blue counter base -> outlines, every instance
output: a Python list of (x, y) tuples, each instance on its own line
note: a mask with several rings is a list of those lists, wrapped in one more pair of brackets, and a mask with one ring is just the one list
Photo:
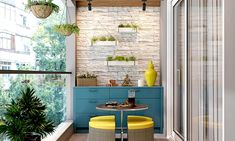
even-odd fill
[(116, 101), (120, 103), (124, 102), (128, 96), (128, 90), (134, 89), (136, 93), (136, 103), (141, 104), (145, 104), (149, 106), (149, 109), (144, 111), (126, 112), (124, 114), (124, 126), (126, 126), (126, 120), (128, 115), (140, 115), (152, 117), (154, 122), (155, 133), (163, 133), (163, 88), (159, 86), (154, 87), (74, 87), (73, 92), (73, 100), (74, 126), (75, 132), (84, 133), (88, 133), (88, 126), (90, 118), (95, 116), (106, 115), (115, 115), (116, 119), (116, 127), (120, 127), (120, 112), (113, 112), (96, 110), (96, 105), (103, 104), (108, 101)]

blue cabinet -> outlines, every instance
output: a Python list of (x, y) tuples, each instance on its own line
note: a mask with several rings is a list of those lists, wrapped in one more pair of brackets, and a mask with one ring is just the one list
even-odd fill
[(116, 101), (120, 103), (125, 101), (128, 96), (128, 90), (134, 89), (136, 93), (136, 103), (141, 104), (145, 104), (149, 106), (149, 110), (130, 112), (124, 112), (124, 123), (126, 123), (126, 119), (127, 115), (142, 115), (152, 117), (155, 123), (154, 127), (156, 133), (163, 133), (163, 88), (159, 86), (154, 87), (74, 87), (73, 110), (74, 108), (74, 126), (75, 132), (79, 132), (88, 131), (88, 124), (91, 117), (102, 115), (116, 115), (116, 126), (120, 126), (120, 113), (116, 112), (110, 112), (106, 111), (96, 110), (96, 105), (103, 104), (108, 101), (112, 100)]

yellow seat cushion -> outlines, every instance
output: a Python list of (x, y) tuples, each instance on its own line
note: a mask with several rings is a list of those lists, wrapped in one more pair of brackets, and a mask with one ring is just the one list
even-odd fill
[(115, 116), (111, 115), (113, 116), (99, 116), (91, 118), (90, 121), (115, 121)]
[(152, 121), (152, 118), (144, 116), (128, 116), (128, 122), (131, 121)]
[(90, 121), (89, 124), (90, 127), (98, 129), (111, 130), (115, 130), (115, 122), (113, 121)]
[(128, 121), (128, 130), (129, 130), (144, 129), (153, 127), (154, 126), (154, 122), (152, 121)]

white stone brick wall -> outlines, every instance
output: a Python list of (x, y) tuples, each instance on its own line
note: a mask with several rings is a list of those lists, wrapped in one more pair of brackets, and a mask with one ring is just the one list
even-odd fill
[[(77, 24), (80, 29), (80, 34), (77, 38), (77, 74), (81, 74), (83, 73), (90, 72), (98, 75), (98, 85), (104, 85), (111, 79), (116, 79), (119, 84), (121, 84), (127, 73), (135, 85), (138, 79), (144, 79), (144, 73), (147, 68), (148, 61), (153, 60), (156, 71), (157, 69), (158, 75), (156, 84), (159, 85), (160, 75), (160, 12), (160, 8), (156, 7), (147, 7), (146, 12), (142, 11), (141, 7), (93, 7), (92, 11), (88, 11), (86, 7), (81, 7), (77, 9)], [(134, 55), (137, 59), (138, 65), (134, 66), (109, 66), (105, 65), (106, 57), (113, 54), (118, 55)], [(91, 38), (94, 36), (101, 36), (103, 35), (111, 35), (115, 37), (118, 41), (118, 46), (91, 46)], [(136, 23), (139, 27), (137, 33), (118, 33), (118, 25), (122, 23)]]

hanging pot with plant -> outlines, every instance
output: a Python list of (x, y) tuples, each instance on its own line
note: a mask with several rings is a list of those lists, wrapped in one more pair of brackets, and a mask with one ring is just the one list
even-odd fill
[(54, 30), (59, 33), (65, 36), (69, 36), (73, 33), (78, 35), (80, 30), (76, 24), (75, 23), (73, 24), (65, 24), (55, 25)]
[(52, 12), (57, 12), (58, 14), (59, 10), (59, 6), (55, 5), (57, 4), (52, 3), (53, 0), (28, 0), (28, 3), (26, 5), (26, 9), (28, 9), (32, 12), (35, 17), (42, 19), (44, 19), (51, 15)]
[[(59, 25), (55, 25), (54, 28), (54, 30), (62, 35), (67, 36), (69, 36), (73, 33), (78, 35), (80, 30), (79, 28), (75, 23), (71, 24), (70, 21), (71, 23), (70, 18), (70, 16), (67, 5), (67, 0), (65, 0), (65, 6), (62, 16), (61, 20), (62, 18), (63, 20), (63, 16), (66, 15), (68, 15), (68, 21), (69, 19), (68, 23), (66, 18), (66, 23), (61, 23), (61, 21)], [(66, 14), (65, 13), (66, 10)]]

